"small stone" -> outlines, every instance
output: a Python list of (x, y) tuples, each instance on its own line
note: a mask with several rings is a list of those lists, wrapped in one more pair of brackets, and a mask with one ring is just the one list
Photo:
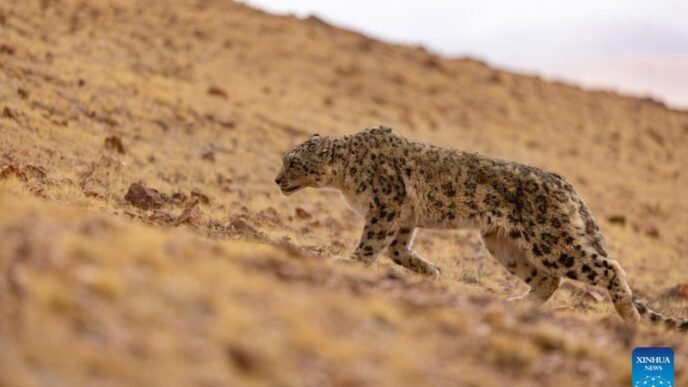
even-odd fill
[(133, 205), (139, 208), (146, 209), (154, 209), (162, 207), (163, 203), (162, 197), (157, 190), (146, 187), (139, 183), (132, 183), (130, 186), (124, 198)]
[(302, 219), (311, 219), (312, 217), (312, 215), (310, 213), (303, 209), (299, 207), (298, 206), (295, 210), (295, 215), (296, 213), (297, 218)]
[(14, 55), (16, 51), (15, 51), (14, 47), (10, 46), (6, 44), (0, 44), (0, 52), (1, 54)]
[(624, 215), (618, 214), (614, 214), (616, 215), (609, 215), (607, 219), (610, 223), (622, 225), (622, 226), (626, 224), (626, 218)]
[(233, 344), (229, 344), (226, 349), (226, 355), (229, 362), (239, 371), (245, 373), (251, 373), (256, 371), (260, 366), (260, 359), (246, 348)]
[(5, 106), (3, 109), (2, 114), (3, 118), (13, 119), (17, 119), (15, 115), (9, 107)]
[(0, 171), (0, 179), (5, 179), (11, 177), (9, 176), (14, 176), (20, 180), (26, 182), (28, 179), (26, 175), (20, 169), (20, 168), (13, 164), (10, 164), (3, 167)]
[(201, 156), (203, 160), (206, 160), (211, 162), (215, 162), (215, 153), (212, 151), (206, 151), (208, 152), (204, 152)]
[(190, 196), (192, 200), (200, 201), (202, 203), (206, 205), (210, 203), (210, 199), (208, 196), (201, 192), (197, 190), (193, 190), (192, 192), (191, 190)]
[(223, 89), (217, 86), (210, 86), (208, 89), (208, 94), (214, 96), (226, 99), (228, 98), (228, 93)]
[(114, 151), (120, 154), (124, 154), (125, 150), (123, 144), (121, 140), (118, 136), (109, 136), (104, 141), (106, 149)]

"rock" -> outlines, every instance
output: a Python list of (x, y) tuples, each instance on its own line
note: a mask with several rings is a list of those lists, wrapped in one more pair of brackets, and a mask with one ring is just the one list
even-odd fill
[(130, 203), (135, 206), (142, 209), (156, 209), (162, 207), (163, 203), (162, 197), (157, 190), (146, 187), (139, 183), (132, 183), (129, 188), (124, 198)]
[(210, 200), (208, 196), (201, 192), (197, 190), (193, 190), (190, 194), (192, 200), (199, 201), (204, 204), (206, 205), (210, 203)]
[(105, 197), (99, 193), (95, 191), (91, 190), (87, 190), (83, 192), (86, 197), (90, 198), (105, 199)]
[(226, 355), (229, 362), (239, 371), (245, 373), (252, 373), (256, 371), (260, 368), (261, 361), (254, 353), (250, 352), (247, 348), (233, 344), (231, 344), (226, 347)]
[(312, 217), (312, 215), (310, 213), (303, 209), (299, 207), (298, 206), (295, 210), (296, 217), (300, 219), (311, 219)]
[(12, 119), (16, 119), (16, 117), (15, 115), (9, 107), (5, 106), (3, 109), (2, 113), (2, 117), (5, 118)]
[(429, 56), (421, 60), (421, 64), (426, 67), (434, 69), (442, 69), (443, 67), (441, 62), (437, 57), (433, 56)]
[(219, 124), (224, 128), (229, 129), (233, 129), (236, 127), (236, 123), (232, 120), (226, 119), (228, 120), (225, 120), (219, 121)]
[(203, 160), (206, 160), (211, 162), (215, 162), (215, 153), (212, 151), (206, 151), (208, 152), (204, 152), (201, 156)]
[(490, 83), (501, 83), (503, 80), (502, 76), (499, 72), (495, 71), (494, 71), (490, 73), (491, 74), (487, 77), (487, 81)]
[(260, 211), (256, 216), (257, 220), (261, 223), (268, 223), (274, 225), (282, 225), (282, 221), (279, 215), (275, 209), (271, 207), (269, 207)]
[(110, 136), (105, 139), (104, 144), (105, 144), (105, 148), (109, 150), (114, 151), (120, 154), (124, 154), (125, 150), (123, 144), (121, 140), (118, 136)]
[(0, 171), (0, 179), (6, 179), (13, 176), (20, 180), (25, 182), (29, 180), (27, 177), (21, 170), (21, 169), (14, 164), (10, 164), (3, 167)]
[(214, 96), (226, 99), (228, 98), (228, 93), (223, 89), (217, 86), (210, 86), (207, 91), (208, 94)]
[(619, 214), (615, 214), (607, 217), (607, 219), (610, 223), (615, 224), (622, 225), (622, 226), (626, 224), (626, 217), (623, 215)]
[(10, 46), (6, 44), (0, 44), (0, 53), (10, 55), (14, 55), (16, 51), (15, 51), (14, 47)]
[(22, 172), (28, 177), (30, 177), (40, 179), (44, 179), (47, 175), (47, 173), (43, 168), (32, 165), (26, 165), (22, 168)]
[(313, 257), (309, 253), (303, 250), (291, 242), (287, 236), (279, 241), (274, 243), (274, 245), (283, 249), (292, 257), (299, 258)]
[(184, 193), (180, 192), (174, 192), (169, 198), (169, 202), (174, 205), (180, 205), (184, 203), (187, 199), (187, 197)]
[(229, 228), (231, 232), (254, 238), (260, 238), (263, 234), (245, 220), (240, 218), (230, 221)]

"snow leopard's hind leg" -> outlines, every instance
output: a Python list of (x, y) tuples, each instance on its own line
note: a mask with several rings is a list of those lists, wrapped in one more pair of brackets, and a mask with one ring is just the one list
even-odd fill
[(482, 234), (483, 242), (490, 254), (510, 272), (518, 277), (530, 286), (530, 290), (526, 293), (520, 296), (509, 299), (512, 300), (521, 300), (533, 302), (536, 304), (542, 304), (549, 300), (560, 285), (560, 277), (538, 269), (530, 260), (531, 258), (527, 252), (513, 240), (496, 232)]

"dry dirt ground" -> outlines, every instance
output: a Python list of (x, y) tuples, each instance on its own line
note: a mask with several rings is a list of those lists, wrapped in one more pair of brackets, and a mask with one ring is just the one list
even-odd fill
[(439, 58), (420, 47), (394, 46), (330, 26), (313, 17), (304, 20), (270, 15), (222, 0), (0, 1), (0, 386), (630, 386), (630, 353), (635, 346), (666, 345), (675, 348), (677, 385), (688, 385), (688, 342), (685, 336), (651, 327), (625, 325), (615, 314), (604, 293), (569, 281), (542, 309), (504, 302), (527, 289), (490, 259), (474, 231), (422, 231), (416, 248), (443, 268), (443, 278), (433, 282), (396, 267), (384, 258), (370, 268), (334, 264), (329, 258), (351, 251), (362, 223), (336, 193), (306, 190), (286, 200), (273, 183), (282, 152), (311, 134), (341, 135), (383, 122), (410, 137), (528, 163), (567, 176), (587, 200), (637, 292), (659, 310), (688, 317), (688, 290), (679, 287), (688, 277), (688, 113), (668, 109), (659, 102), (582, 89), (495, 70), (476, 60)]

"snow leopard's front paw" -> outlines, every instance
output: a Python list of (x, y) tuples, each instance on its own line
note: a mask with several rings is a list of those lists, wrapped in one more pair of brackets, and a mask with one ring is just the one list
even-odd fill
[(441, 276), (442, 270), (437, 266), (431, 263), (427, 263), (429, 264), (423, 269), (424, 270), (420, 273), (429, 276), (436, 280), (439, 280), (440, 276)]

